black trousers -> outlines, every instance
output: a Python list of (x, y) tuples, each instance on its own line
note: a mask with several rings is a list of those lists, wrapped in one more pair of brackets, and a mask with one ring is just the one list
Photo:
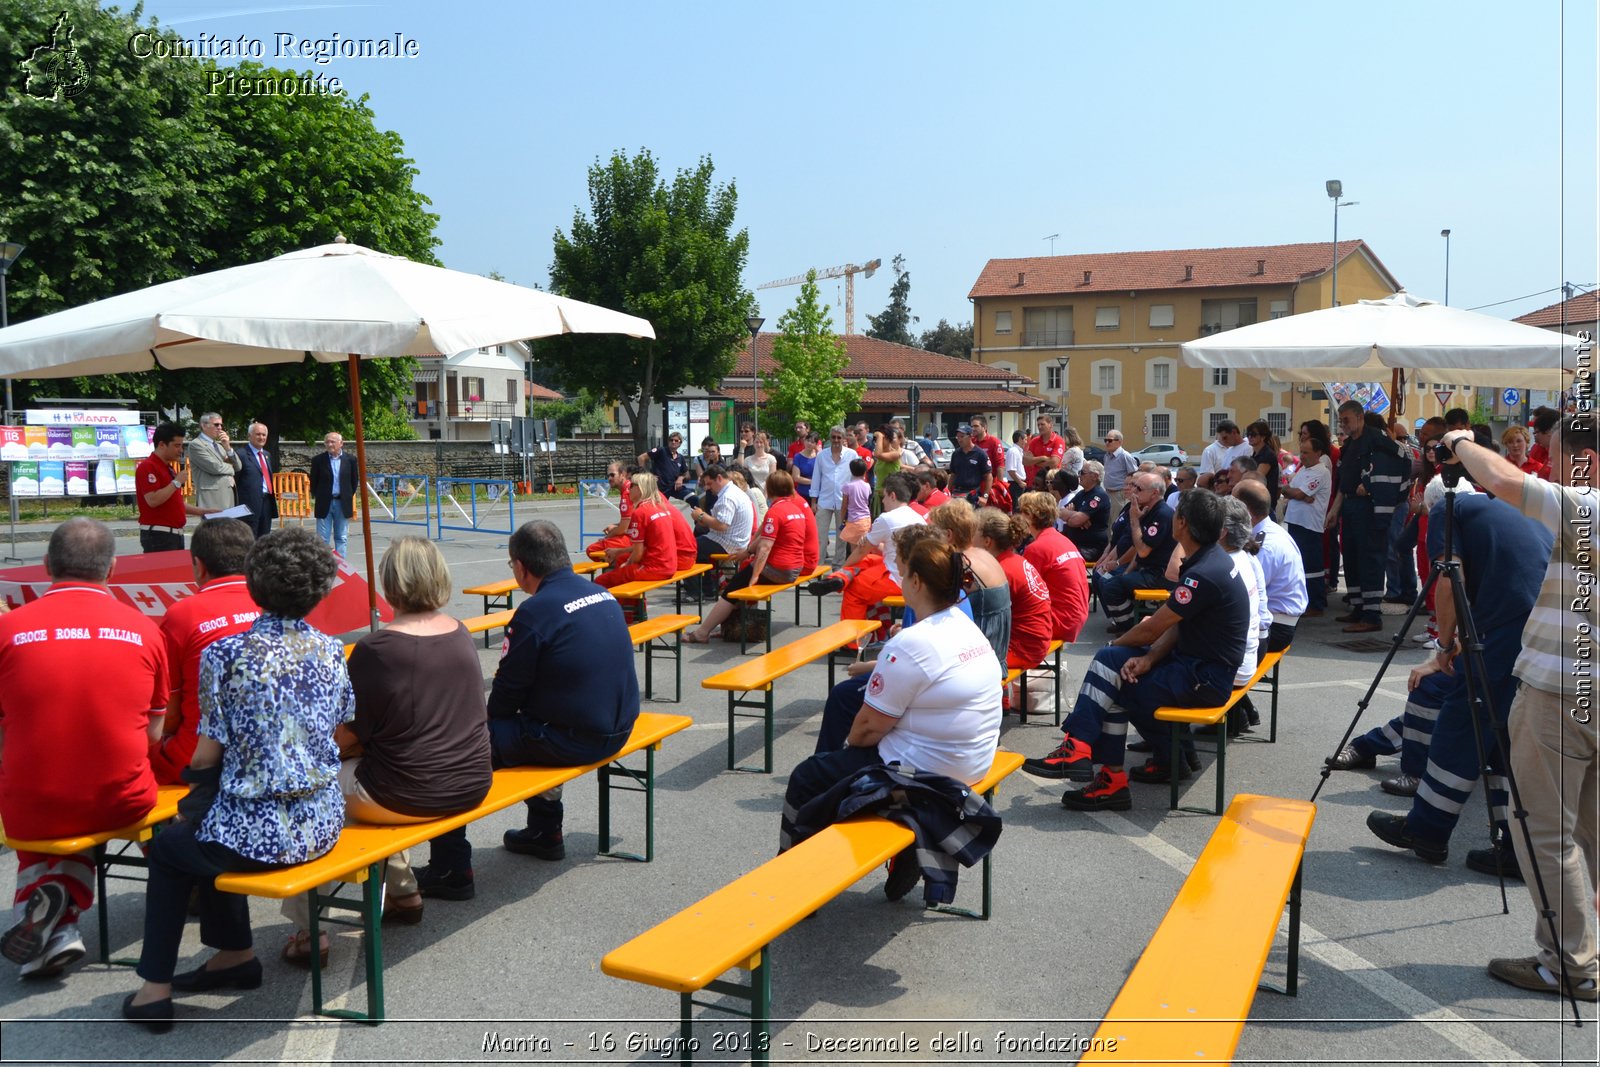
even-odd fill
[(284, 866), (256, 861), (220, 844), (196, 839), (197, 823), (186, 821), (171, 824), (154, 837), (149, 847), (143, 947), (136, 973), (149, 982), (166, 983), (173, 979), (192, 889), (199, 886), (200, 932), (203, 945), (220, 950), (239, 950), (253, 947), (247, 896), (217, 891), (212, 882), (222, 873), (264, 871)]

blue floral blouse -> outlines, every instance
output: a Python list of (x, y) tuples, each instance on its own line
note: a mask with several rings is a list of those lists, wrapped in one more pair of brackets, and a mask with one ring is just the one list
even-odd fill
[(252, 859), (267, 863), (294, 864), (318, 857), (336, 842), (344, 822), (344, 805), (337, 778), (341, 760), (333, 736), (334, 726), (352, 721), (356, 705), (339, 642), (304, 622), (263, 613), (248, 631), (219, 639), (202, 653), (198, 689), (201, 718), (198, 732), (217, 741), (224, 750), (219, 792), (196, 834), (200, 840), (216, 842)]

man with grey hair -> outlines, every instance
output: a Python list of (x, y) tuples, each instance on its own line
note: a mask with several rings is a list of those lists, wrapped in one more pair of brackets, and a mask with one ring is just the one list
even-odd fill
[(847, 445), (845, 426), (838, 424), (830, 428), (826, 447), (818, 451), (809, 490), (818, 528), (818, 544), (821, 557), (842, 565), (848, 546), (841, 540), (835, 540), (833, 549), (829, 548), (829, 536), (843, 531), (842, 490), (851, 477), (849, 462), (857, 457)]
[[(508, 566), (526, 597), (509, 623), (486, 708), (493, 766), (579, 766), (608, 759), (626, 743), (641, 707), (630, 636), (621, 607), (610, 593), (574, 575), (560, 529), (548, 520), (533, 520), (512, 533), (508, 547)], [(414, 872), (422, 896), (465, 901), (475, 895), (470, 845), (463, 827), (434, 839), (429, 865)], [(526, 828), (506, 831), (502, 842), (509, 851), (551, 861), (565, 858), (560, 787), (528, 800)]]
[(1114, 505), (1119, 511), (1127, 503), (1128, 497), (1125, 491), (1128, 481), (1139, 469), (1139, 461), (1123, 447), (1123, 436), (1120, 430), (1113, 428), (1104, 436), (1105, 455), (1101, 462), (1104, 468), (1104, 486)]
[[(110, 530), (96, 520), (75, 517), (59, 526), (50, 537), (44, 562), (53, 584), (44, 595), (0, 617), (0, 720), (4, 725), (0, 778), (0, 817), (9, 836), (22, 841), (82, 836), (129, 825), (145, 817), (158, 798), (147, 750), (159, 733), (169, 691), (166, 646), (156, 625), (137, 610), (114, 599), (108, 587), (116, 546)], [(91, 853), (53, 855), (17, 850), (16, 922), (0, 936), (0, 954), (21, 965), (22, 978), (53, 978), (85, 954), (77, 920), (94, 902), (95, 859)]]
[(188, 443), (186, 451), (195, 493), (195, 503), (199, 508), (222, 510), (234, 506), (236, 478), (242, 468), (242, 460), (235, 452), (218, 412), (205, 412), (199, 419), (201, 436)]

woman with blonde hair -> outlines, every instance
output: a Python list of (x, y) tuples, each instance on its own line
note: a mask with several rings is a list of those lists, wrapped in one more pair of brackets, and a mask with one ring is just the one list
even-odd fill
[(628, 531), (632, 547), (627, 557), (618, 565), (595, 579), (598, 584), (607, 588), (633, 581), (656, 581), (668, 579), (676, 572), (678, 539), (670, 508), (661, 497), (655, 475), (647, 472), (638, 472), (629, 477), (632, 502)]
[(1067, 446), (1066, 450), (1063, 456), (1060, 469), (1064, 470), (1075, 477), (1079, 475), (1086, 459), (1082, 444), (1082, 439), (1077, 429), (1069, 424), (1063, 427), (1063, 436)]
[(1088, 581), (1083, 558), (1074, 544), (1055, 528), (1057, 509), (1055, 497), (1051, 493), (1034, 491), (1023, 494), (1017, 503), (1013, 521), (1020, 522), (1030, 538), (1021, 555), (1037, 569), (1048, 588), (1053, 616), (1052, 638), (1070, 643), (1074, 642), (1088, 617)]
[(1529, 453), (1532, 445), (1531, 437), (1526, 427), (1519, 425), (1511, 425), (1502, 433), (1501, 440), (1507, 460), (1524, 473), (1530, 473), (1546, 480), (1550, 480), (1550, 466), (1530, 457)]
[(963, 556), (963, 588), (967, 595), (973, 620), (989, 641), (999, 663), (1004, 663), (1011, 635), (1012, 613), (1010, 592), (1004, 569), (990, 552), (975, 543), (978, 529), (975, 510), (962, 498), (945, 502), (930, 509), (926, 517), (926, 523), (944, 531), (948, 543)]

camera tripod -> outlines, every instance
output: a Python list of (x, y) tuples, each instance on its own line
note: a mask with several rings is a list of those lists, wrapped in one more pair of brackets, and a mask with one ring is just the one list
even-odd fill
[[(1491, 843), (1496, 831), (1489, 784), (1491, 770), (1484, 742), (1484, 723), (1489, 724), (1492, 741), (1499, 754), (1509, 796), (1509, 814), (1520, 830), (1529, 857), (1535, 854), (1511, 760), (1506, 721), (1496, 715), (1490, 680), (1483, 658), (1483, 641), (1475, 623), (1461, 567), (1454, 555), (1455, 504), (1458, 486), (1464, 472), (1457, 463), (1440, 467), (1445, 486), (1445, 523), (1442, 555), (1432, 563), (1428, 576), (1395, 635), (1390, 648), (1371, 683), (1357, 705), (1357, 711), (1334, 750), (1340, 751), (1348, 744), (1385, 675), (1440, 578), (1446, 578), (1452, 591), (1457, 623), (1457, 642), (1462, 652), (1456, 666), (1463, 673), (1489, 827)], [(1560, 944), (1555, 918), (1538, 864), (1530, 862), (1524, 876), (1533, 879), (1540, 914), (1548, 928), (1552, 944)], [(1583, 1026), (1563, 956), (1560, 961), (1559, 981), (1571, 1008), (1575, 1026)], [(1334, 769), (1325, 760), (1320, 780), (1309, 799), (1314, 802)], [(1497, 863), (1503, 915), (1509, 913), (1505, 874)]]

